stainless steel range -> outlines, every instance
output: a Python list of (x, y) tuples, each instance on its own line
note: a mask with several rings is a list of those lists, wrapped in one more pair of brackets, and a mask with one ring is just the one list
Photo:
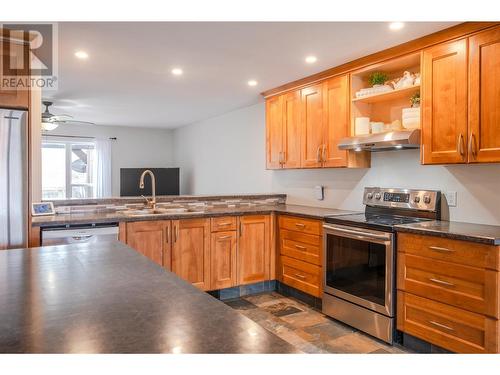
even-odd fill
[(396, 242), (394, 230), (395, 225), (440, 219), (440, 206), (441, 196), (439, 191), (369, 187), (364, 190), (365, 213), (326, 218), (324, 226), (324, 244), (323, 313), (387, 342), (392, 343), (395, 326), (395, 306)]

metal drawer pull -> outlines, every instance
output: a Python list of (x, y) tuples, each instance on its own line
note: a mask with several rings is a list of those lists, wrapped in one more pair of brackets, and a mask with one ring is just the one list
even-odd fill
[(442, 247), (434, 246), (433, 246), (428, 247), (432, 250), (440, 252), (455, 252), (455, 250)]
[(448, 286), (455, 286), (455, 284), (451, 283), (441, 280), (433, 278), (428, 279), (432, 282), (439, 284), (445, 285)]
[(222, 236), (217, 239), (221, 240), (228, 239), (232, 237), (231, 235), (225, 235), (227, 236)]
[(92, 235), (83, 235), (79, 236), (73, 236), (72, 238), (77, 241), (84, 241), (88, 240), (94, 236)]
[(299, 274), (295, 274), (295, 276), (301, 279), (306, 279), (306, 276)]
[(226, 226), (231, 224), (231, 222), (222, 222), (224, 223), (219, 223), (216, 225), (221, 226)]
[(297, 227), (304, 228), (305, 226), (305, 224), (301, 223), (297, 223), (295, 224)]
[(454, 329), (453, 328), (442, 324), (434, 321), (429, 321), (429, 323), (433, 325), (450, 331), (454, 331)]
[(299, 245), (295, 245), (296, 248), (301, 250), (305, 250), (308, 249), (304, 246)]

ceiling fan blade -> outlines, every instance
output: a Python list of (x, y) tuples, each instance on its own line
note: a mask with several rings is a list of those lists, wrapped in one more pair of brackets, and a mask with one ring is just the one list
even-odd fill
[(52, 121), (59, 124), (74, 124), (72, 123), (79, 124), (96, 125), (94, 122), (83, 121), (73, 120), (69, 119), (71, 120), (60, 120)]
[(53, 115), (51, 118), (55, 120), (64, 120), (64, 118), (73, 119), (73, 116), (65, 114), (61, 114), (59, 115)]

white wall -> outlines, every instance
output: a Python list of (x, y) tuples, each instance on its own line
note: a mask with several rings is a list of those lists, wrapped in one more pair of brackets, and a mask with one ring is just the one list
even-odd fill
[(113, 196), (119, 196), (120, 188), (120, 168), (135, 168), (150, 167), (154, 168), (175, 166), (173, 160), (172, 131), (163, 129), (155, 129), (112, 126), (72, 125), (62, 125), (47, 134), (97, 137), (102, 138), (116, 137), (118, 139), (112, 142), (112, 192)]
[[(359, 170), (349, 169), (297, 170), (265, 171), (265, 106), (261, 103), (214, 118), (173, 130), (175, 163), (181, 167), (181, 192), (185, 194), (252, 193), (287, 193), (289, 203), (358, 210), (362, 210), (362, 191), (365, 186), (423, 188), (457, 192), (457, 206), (445, 210), (444, 217), (453, 220), (500, 225), (500, 164), (481, 165), (425, 166), (419, 164), (419, 150), (397, 151), (372, 154), (372, 168)], [(325, 185), (325, 201), (314, 200), (314, 185)]]

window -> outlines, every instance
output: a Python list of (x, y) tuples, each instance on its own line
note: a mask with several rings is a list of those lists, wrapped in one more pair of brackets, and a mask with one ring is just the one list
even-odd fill
[(44, 137), (42, 144), (42, 199), (95, 198), (95, 181), (94, 174), (95, 152), (95, 143), (89, 141), (61, 138), (63, 139), (56, 139), (49, 137)]

